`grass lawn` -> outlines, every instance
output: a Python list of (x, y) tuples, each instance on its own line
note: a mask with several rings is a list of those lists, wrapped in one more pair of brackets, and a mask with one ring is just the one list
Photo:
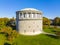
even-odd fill
[(46, 28), (42, 30), (45, 32), (55, 34), (57, 32), (55, 31), (60, 31), (60, 28), (55, 29), (52, 27), (50, 28)]
[(26, 36), (20, 35), (16, 40), (16, 44), (19, 45), (60, 45), (60, 39), (57, 39), (54, 37), (42, 34), (34, 36)]
[(6, 37), (2, 34), (0, 34), (0, 45), (4, 45), (4, 44), (6, 40), (5, 41)]
[(45, 32), (54, 34), (55, 33), (53, 28), (49, 29), (49, 28), (42, 30)]

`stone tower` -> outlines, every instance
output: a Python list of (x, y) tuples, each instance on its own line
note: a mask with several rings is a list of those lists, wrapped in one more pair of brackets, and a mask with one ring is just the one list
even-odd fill
[(16, 28), (19, 33), (25, 35), (34, 35), (42, 33), (42, 12), (36, 9), (32, 8), (24, 8), (26, 9), (21, 9), (21, 10), (16, 12)]

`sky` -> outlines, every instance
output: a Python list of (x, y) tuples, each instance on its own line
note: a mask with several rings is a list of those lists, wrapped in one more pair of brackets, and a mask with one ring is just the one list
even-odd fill
[(39, 10), (43, 12), (43, 16), (49, 18), (50, 19), (54, 19), (56, 17), (60, 17), (60, 0), (0, 0), (0, 17), (6, 17), (10, 18), (15, 17), (16, 19), (16, 11), (18, 11), (25, 8), (34, 8)]

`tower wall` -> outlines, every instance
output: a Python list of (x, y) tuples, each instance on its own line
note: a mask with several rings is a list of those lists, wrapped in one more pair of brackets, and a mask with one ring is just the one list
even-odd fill
[(42, 32), (42, 20), (41, 19), (37, 20), (39, 19), (35, 20), (21, 20), (17, 23), (19, 23), (18, 30), (19, 28), (19, 32), (20, 34), (29, 35), (33, 35), (38, 34)]

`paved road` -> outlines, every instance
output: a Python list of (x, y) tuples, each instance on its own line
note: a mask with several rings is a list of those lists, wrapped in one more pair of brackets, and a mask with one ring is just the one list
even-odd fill
[(55, 34), (43, 32), (43, 34), (53, 35), (54, 36), (58, 36)]
[[(54, 27), (52, 24), (50, 27)], [(60, 26), (56, 26), (59, 28), (60, 28)]]

